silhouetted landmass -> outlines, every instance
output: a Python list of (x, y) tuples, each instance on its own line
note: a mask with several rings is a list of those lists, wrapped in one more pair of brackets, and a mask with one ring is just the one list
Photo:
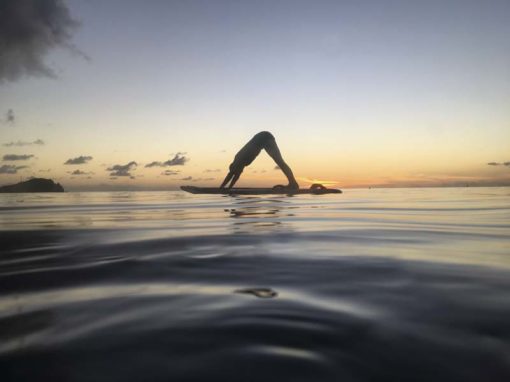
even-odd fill
[(64, 188), (59, 184), (50, 179), (40, 178), (34, 178), (27, 181), (22, 182), (12, 185), (0, 186), (0, 193), (25, 193), (48, 192), (64, 192)]

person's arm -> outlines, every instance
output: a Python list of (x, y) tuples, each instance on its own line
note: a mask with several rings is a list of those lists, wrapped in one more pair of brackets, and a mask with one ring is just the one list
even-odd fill
[(239, 178), (241, 174), (240, 171), (239, 173), (235, 173), (228, 188), (231, 189), (237, 181)]
[(230, 180), (234, 175), (232, 171), (229, 171), (229, 172), (222, 183), (220, 187), (221, 189), (225, 187), (225, 186)]
[(233, 187), (234, 185), (238, 180), (240, 176), (243, 171), (243, 168), (235, 163), (230, 164), (229, 170), (230, 168), (229, 172), (222, 183), (220, 187), (221, 188), (225, 188), (226, 184), (230, 181), (230, 183), (228, 187), (229, 189)]

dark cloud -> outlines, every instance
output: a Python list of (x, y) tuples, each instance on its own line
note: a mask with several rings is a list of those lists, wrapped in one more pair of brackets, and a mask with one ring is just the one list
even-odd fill
[(188, 177), (181, 178), (180, 180), (189, 181), (193, 179), (192, 176), (188, 176)]
[(35, 156), (31, 154), (20, 154), (22, 155), (14, 154), (7, 154), (3, 156), (3, 160), (6, 161), (10, 161), (27, 160)]
[(274, 170), (280, 170), (282, 169), (278, 166), (276, 166), (275, 165)]
[(177, 153), (172, 159), (165, 162), (164, 163), (165, 166), (171, 166), (184, 165), (189, 159), (183, 155), (179, 155), (182, 153)]
[(163, 165), (163, 163), (158, 161), (154, 161), (150, 163), (145, 165), (146, 168), (157, 167), (162, 167)]
[(18, 170), (26, 168), (28, 168), (28, 166), (23, 166), (7, 165), (4, 165), (0, 166), (0, 174), (16, 174)]
[(510, 161), (506, 161), (508, 162), (491, 162), (487, 163), (487, 165), (494, 166), (506, 166), (510, 167)]
[(25, 75), (34, 76), (56, 77), (55, 72), (43, 60), (50, 50), (58, 47), (62, 47), (82, 55), (71, 43), (71, 36), (78, 23), (72, 18), (65, 2), (61, 0), (0, 0), (0, 52), (0, 83), (4, 81), (13, 81)]
[(178, 175), (180, 173), (179, 171), (169, 170), (165, 170), (165, 171), (161, 173), (161, 175), (170, 176), (174, 175)]
[(72, 158), (69, 159), (63, 164), (68, 165), (74, 165), (85, 164), (94, 158), (91, 156), (78, 156), (80, 157)]
[(73, 171), (72, 170), (71, 175), (88, 175), (92, 173), (88, 172), (85, 172), (78, 169)]
[[(13, 124), (15, 121), (15, 115), (13, 110), (11, 109), (10, 109), (6, 112), (5, 117), (5, 122), (9, 124)], [(0, 54), (0, 61), (2, 58), (2, 56)], [(0, 62), (0, 69), (1, 67), (1, 61)], [(0, 47), (2, 46), (0, 43)], [(1, 77), (0, 79), (1, 81)]]
[(136, 168), (137, 164), (134, 160), (124, 165), (115, 165), (111, 167), (108, 167), (107, 170), (111, 172), (110, 175), (111, 177), (126, 176), (130, 177), (132, 176), (130, 172), (132, 169)]
[(179, 152), (171, 159), (168, 160), (164, 162), (158, 161), (154, 161), (144, 166), (147, 168), (154, 167), (164, 167), (173, 166), (184, 165), (190, 159), (182, 155), (186, 153), (183, 153)]
[(17, 142), (10, 142), (3, 144), (3, 146), (8, 147), (17, 146), (21, 147), (21, 146), (40, 145), (44, 145), (45, 143), (43, 140), (39, 139), (38, 139), (34, 141), (22, 141), (18, 140)]
[(207, 169), (203, 171), (206, 173), (212, 173), (219, 172), (222, 170), (218, 169)]

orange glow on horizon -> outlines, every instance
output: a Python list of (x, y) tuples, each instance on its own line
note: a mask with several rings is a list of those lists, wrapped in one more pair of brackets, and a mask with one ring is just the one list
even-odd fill
[(311, 179), (304, 177), (297, 177), (298, 180), (310, 184), (318, 183), (323, 185), (326, 186), (330, 186), (338, 184), (339, 182), (335, 180), (325, 180), (315, 179)]

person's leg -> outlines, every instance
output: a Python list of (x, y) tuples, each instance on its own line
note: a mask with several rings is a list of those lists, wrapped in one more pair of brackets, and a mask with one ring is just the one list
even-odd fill
[(265, 142), (264, 148), (269, 155), (276, 163), (285, 174), (289, 182), (289, 187), (296, 188), (300, 188), (289, 166), (285, 163), (278, 147), (274, 138), (273, 137)]

